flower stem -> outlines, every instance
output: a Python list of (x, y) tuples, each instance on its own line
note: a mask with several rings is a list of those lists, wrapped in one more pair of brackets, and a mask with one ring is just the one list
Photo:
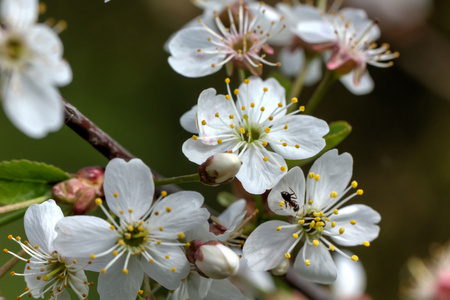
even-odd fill
[(317, 106), (320, 102), (330, 87), (334, 82), (337, 78), (332, 71), (327, 71), (324, 76), (322, 80), (317, 88), (314, 93), (309, 100), (306, 106), (305, 114), (312, 114)]
[(310, 64), (313, 59), (313, 57), (307, 57), (303, 66), (300, 72), (296, 78), (294, 82), (290, 91), (288, 100), (292, 99), (294, 97), (299, 97), (302, 91), (303, 87), (303, 83), (307, 73), (309, 69)]
[(165, 185), (178, 184), (194, 182), (200, 182), (200, 177), (199, 173), (195, 173), (193, 174), (174, 177), (161, 179), (154, 180), (155, 186), (161, 186)]
[(245, 70), (241, 68), (237, 69), (239, 70), (238, 72), (239, 80), (241, 83), (246, 79)]
[[(22, 260), (16, 257), (13, 257), (1, 267), (0, 268), (0, 278), (1, 278), (15, 265)], [(17, 254), (18, 256), (22, 257), (27, 253), (23, 250), (20, 250)]]

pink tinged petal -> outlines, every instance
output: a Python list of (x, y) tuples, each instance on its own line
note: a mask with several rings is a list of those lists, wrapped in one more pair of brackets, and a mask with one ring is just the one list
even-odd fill
[(56, 204), (54, 200), (49, 200), (41, 204), (33, 204), (26, 211), (24, 219), (24, 226), (27, 238), (33, 246), (38, 245), (45, 253), (52, 253), (54, 249), (53, 246), (53, 242), (57, 235), (55, 228), (56, 223), (60, 220), (64, 218), (64, 216), (60, 208)]
[(309, 21), (298, 23), (294, 29), (293, 27), (293, 32), (306, 42), (312, 44), (321, 44), (335, 42), (337, 38), (332, 26), (325, 22), (321, 20), (313, 20)]
[[(288, 215), (295, 216), (297, 213), (293, 209), (291, 205), (284, 200), (281, 194), (283, 192), (288, 192), (291, 196), (290, 200), (297, 202), (300, 208), (304, 204), (305, 186), (305, 182), (304, 175), (302, 171), (299, 167), (295, 167), (290, 170), (287, 173), (272, 189), (268, 196), (268, 205), (270, 209), (274, 212), (279, 215), (283, 215), (288, 216)], [(283, 201), (284, 205), (280, 207), (280, 202)]]
[[(299, 277), (307, 281), (309, 281), (324, 284), (329, 284), (335, 281), (337, 277), (337, 270), (328, 249), (323, 244), (319, 244), (319, 246), (314, 246), (309, 244), (305, 244), (299, 252), (294, 263), (294, 270)], [(310, 263), (308, 267), (305, 262), (306, 259), (308, 259)], [(303, 258), (303, 252), (306, 246), (305, 256), (304, 254), (305, 260)]]
[(225, 211), (220, 214), (218, 218), (222, 223), (223, 225), (229, 229), (231, 229), (231, 227), (234, 227), (242, 220), (246, 213), (245, 209), (246, 203), (246, 202), (243, 198), (232, 203)]
[(64, 115), (63, 110), (63, 105), (58, 91), (52, 86), (46, 82), (42, 82), (39, 78), (32, 78), (27, 74), (23, 74), (13, 73), (9, 81), (4, 83), (3, 90), (3, 105), (6, 114), (14, 125), (27, 135), (34, 138), (42, 138), (50, 132), (58, 130), (63, 124)]
[(33, 25), (37, 20), (38, 14), (38, 0), (3, 0), (1, 7), (1, 13), (2, 19), (7, 25), (15, 30), (25, 30), (29, 27)]
[(180, 119), (180, 123), (184, 130), (194, 134), (198, 133), (197, 120), (196, 121), (197, 111), (197, 105), (194, 105), (190, 110), (182, 115)]
[(124, 255), (104, 273), (100, 273), (98, 280), (98, 285), (97, 289), (101, 299), (116, 300), (132, 300), (136, 299), (137, 293), (139, 291), (142, 284), (144, 273), (138, 260), (135, 256), (131, 256), (127, 268), (128, 272), (127, 274), (123, 273), (125, 259), (125, 255)]
[[(364, 241), (370, 242), (378, 237), (380, 228), (376, 225), (382, 220), (380, 214), (368, 206), (360, 204), (352, 205), (339, 209), (339, 214), (332, 217), (332, 221), (336, 221), (336, 226), (332, 229), (327, 229), (336, 234), (342, 226), (345, 230), (343, 234), (331, 237), (336, 243), (345, 246), (351, 246), (362, 245)], [(352, 220), (356, 221), (355, 225), (349, 224)]]
[[(232, 123), (228, 116), (236, 113), (230, 101), (234, 100), (226, 100), (225, 95), (216, 95), (216, 89), (210, 88), (201, 92), (198, 100), (197, 117), (197, 125), (199, 128), (199, 133), (202, 138), (213, 136), (221, 135), (225, 133), (229, 133), (233, 130), (229, 126), (224, 124)], [(217, 137), (207, 139), (203, 139), (202, 142), (206, 144), (215, 145), (217, 144)], [(219, 118), (215, 116), (219, 112)], [(201, 124), (205, 120), (206, 125)], [(236, 120), (239, 116), (235, 116)]]
[[(347, 68), (354, 66), (354, 59), (347, 50), (346, 50), (342, 48), (338, 48), (337, 51), (335, 51), (326, 65), (329, 70), (335, 70), (341, 67), (342, 67), (342, 73), (347, 72), (348, 72)], [(344, 66), (346, 64), (349, 66)]]
[(205, 208), (201, 208), (204, 199), (202, 195), (196, 192), (190, 191), (180, 191), (166, 197), (154, 206), (152, 214), (147, 222), (150, 235), (155, 236), (161, 236), (162, 238), (177, 239), (178, 233), (187, 231), (201, 225), (208, 220), (210, 214), (208, 212)]
[(154, 259), (153, 263), (141, 256), (139, 261), (145, 273), (160, 284), (166, 288), (172, 290), (176, 289), (181, 283), (181, 279), (185, 278), (189, 273), (190, 267), (185, 254), (178, 246), (171, 246), (159, 245), (155, 244), (152, 248), (147, 250), (151, 257)]
[(286, 222), (273, 220), (275, 221), (269, 221), (260, 225), (251, 233), (243, 247), (243, 253), (249, 268), (254, 271), (266, 271), (274, 268), (282, 262), (285, 258), (285, 254), (297, 240), (292, 235), (298, 231), (298, 226), (291, 226), (287, 228), (283, 228), (279, 231), (275, 230), (280, 226), (289, 226), (290, 224)]
[[(325, 135), (329, 132), (328, 124), (324, 121), (314, 117), (305, 115), (295, 115), (289, 117), (289, 118), (279, 122), (271, 128), (273, 132), (269, 133), (269, 137), (267, 140), (274, 151), (276, 152), (286, 159), (303, 159), (311, 157), (319, 153), (325, 146), (325, 141), (323, 137)], [(287, 144), (286, 147), (279, 143), (282, 142)], [(283, 129), (285, 125), (289, 125), (287, 129)]]
[[(287, 166), (285, 160), (277, 153), (270, 152), (263, 148), (255, 145), (250, 145), (249, 147), (241, 157), (242, 165), (239, 172), (236, 176), (242, 184), (244, 189), (248, 192), (254, 194), (261, 194), (265, 192), (265, 190), (272, 188), (274, 184), (278, 182), (285, 173)], [(262, 160), (264, 157), (268, 157), (267, 161)], [(285, 171), (280, 171), (283, 166)]]
[(343, 192), (347, 187), (352, 176), (353, 161), (352, 156), (348, 153), (344, 153), (339, 155), (337, 150), (333, 149), (323, 154), (320, 158), (316, 160), (309, 171), (320, 175), (320, 180), (318, 181), (308, 178), (307, 183), (310, 196), (312, 196), (313, 186), (316, 185), (313, 201), (315, 202), (316, 207), (323, 209), (330, 200), (330, 195), (333, 191), (337, 192), (337, 198), (333, 198), (335, 202), (343, 197)]
[(104, 188), (106, 200), (113, 213), (128, 222), (132, 221), (136, 221), (145, 214), (150, 207), (153, 200), (154, 188), (153, 178), (150, 169), (139, 159), (133, 159), (128, 162), (122, 159), (113, 159), (108, 164), (105, 171)]
[(352, 72), (342, 76), (340, 78), (341, 83), (352, 93), (356, 95), (364, 95), (370, 93), (374, 88), (374, 83), (371, 77), (367, 71), (362, 75), (359, 81), (359, 85), (355, 85), (354, 78), (355, 78), (354, 71), (352, 71)]
[[(110, 229), (111, 224), (100, 218), (92, 216), (73, 216), (61, 219), (56, 225), (55, 229), (58, 234), (54, 242), (55, 249), (64, 256), (71, 257), (89, 258), (91, 254), (99, 254), (109, 249), (117, 243), (118, 239), (116, 231)], [(92, 261), (95, 263), (96, 259)]]
[[(278, 104), (280, 103), (284, 106), (286, 105), (285, 94), (285, 89), (280, 85), (276, 79), (270, 78), (264, 81), (258, 77), (249, 77), (249, 84), (242, 83), (239, 87), (239, 95), (244, 102), (237, 106), (243, 105), (247, 108), (246, 112), (249, 116), (249, 119), (256, 123), (256, 120), (260, 119), (262, 123), (267, 120), (272, 114), (274, 110), (278, 108)], [(285, 115), (285, 111), (278, 114), (278, 118)], [(255, 107), (251, 109), (251, 103), (255, 103)], [(261, 113), (261, 107), (266, 109)], [(267, 88), (267, 92), (263, 92), (265, 88)]]
[(194, 140), (191, 138), (184, 142), (182, 148), (182, 152), (190, 161), (200, 165), (201, 164), (206, 161), (206, 159), (215, 154), (220, 153), (226, 152), (231, 150), (237, 145), (236, 141), (223, 142), (222, 144), (213, 145), (209, 145), (205, 144), (200, 140)]

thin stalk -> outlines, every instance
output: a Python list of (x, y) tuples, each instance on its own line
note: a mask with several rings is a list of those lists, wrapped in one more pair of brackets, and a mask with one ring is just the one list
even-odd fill
[(162, 186), (167, 185), (178, 184), (194, 182), (200, 182), (200, 177), (199, 173), (195, 173), (193, 174), (180, 176), (155, 180), (154, 182), (156, 187), (157, 186)]
[[(1, 267), (0, 268), (0, 278), (1, 278), (15, 265), (19, 262), (22, 261), (16, 257), (13, 257)], [(26, 253), (24, 250), (20, 250), (17, 254), (18, 256), (23, 257)]]
[(238, 72), (239, 81), (242, 83), (246, 78), (245, 70), (241, 68), (240, 69), (239, 67)]
[(294, 97), (299, 97), (302, 91), (304, 85), (303, 84), (304, 80), (309, 69), (309, 67), (313, 58), (307, 57), (303, 66), (303, 67), (298, 75), (295, 80), (291, 88), (288, 100), (292, 99)]
[(31, 205), (37, 203), (41, 203), (49, 199), (49, 195), (45, 195), (45, 196), (40, 197), (22, 202), (8, 205), (0, 207), (0, 214), (17, 211), (21, 209), (27, 208)]
[(317, 106), (320, 102), (330, 87), (338, 77), (334, 75), (334, 73), (333, 72), (328, 70), (325, 74), (322, 80), (312, 96), (311, 97), (306, 105), (305, 114), (312, 114)]

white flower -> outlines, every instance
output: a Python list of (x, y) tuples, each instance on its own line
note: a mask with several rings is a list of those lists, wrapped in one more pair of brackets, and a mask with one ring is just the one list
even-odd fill
[(359, 260), (354, 262), (341, 255), (337, 254), (338, 255), (332, 255), (337, 268), (338, 276), (335, 282), (330, 286), (332, 293), (336, 299), (341, 300), (356, 299), (364, 299), (363, 296), (365, 291), (366, 285), (366, 274), (364, 268), (362, 264)]
[(71, 69), (67, 62), (62, 59), (63, 46), (57, 34), (45, 24), (36, 24), (38, 13), (38, 0), (3, 0), (1, 6), (1, 18), (4, 23), (0, 31), (0, 69), (2, 76), (1, 89), (4, 111), (14, 125), (27, 135), (34, 138), (41, 138), (49, 132), (58, 130), (63, 124), (64, 116), (63, 105), (58, 90), (54, 87), (68, 84), (72, 79)]
[[(291, 216), (290, 223), (275, 220), (264, 223), (251, 233), (244, 246), (243, 253), (248, 262), (250, 268), (257, 271), (268, 270), (277, 266), (286, 258), (290, 258), (293, 250), (298, 243), (303, 240), (304, 244), (297, 256), (294, 263), (294, 269), (300, 277), (306, 280), (327, 284), (335, 281), (338, 272), (329, 251), (334, 251), (346, 257), (350, 258), (326, 238), (329, 237), (333, 242), (345, 246), (368, 245), (378, 236), (379, 228), (376, 224), (381, 220), (380, 215), (368, 206), (359, 204), (339, 208), (356, 195), (362, 195), (363, 191), (359, 190), (344, 198), (345, 193), (358, 186), (354, 180), (348, 188), (352, 173), (353, 158), (347, 153), (338, 156), (337, 150), (331, 150), (320, 157), (312, 166), (305, 183), (303, 173), (300, 168), (296, 167), (289, 171), (277, 185), (273, 188), (268, 197), (268, 202), (270, 209), (279, 215)], [(350, 259), (355, 261), (359, 258), (354, 255)]]
[(227, 183), (231, 182), (239, 171), (242, 163), (239, 158), (236, 154), (228, 153), (218, 153), (208, 158), (205, 162), (200, 165), (199, 170), (200, 179), (202, 183), (213, 186), (216, 186), (223, 183)]
[[(279, 63), (271, 63), (265, 59), (266, 54), (259, 54), (263, 51), (268, 54), (273, 54), (273, 49), (266, 43), (270, 38), (280, 32), (284, 28), (280, 22), (282, 18), (277, 14), (275, 10), (261, 3), (252, 3), (247, 5), (242, 1), (235, 1), (234, 4), (226, 6), (225, 10), (212, 12), (214, 21), (197, 19), (202, 26), (190, 25), (179, 31), (170, 41), (168, 47), (171, 54), (168, 60), (172, 68), (177, 72), (186, 77), (202, 77), (216, 72), (229, 62), (229, 66), (248, 69), (253, 75), (260, 75), (262, 71), (262, 63), (273, 66), (279, 65)], [(217, 7), (216, 3), (211, 7)], [(208, 16), (206, 10), (204, 15)], [(225, 17), (223, 22), (221, 17)]]
[(43, 298), (45, 293), (49, 292), (52, 299), (71, 299), (66, 289), (69, 286), (80, 299), (87, 299), (89, 288), (89, 284), (83, 270), (83, 264), (72, 258), (65, 257), (59, 253), (59, 249), (53, 245), (56, 235), (55, 224), (64, 217), (60, 208), (55, 203), (53, 199), (40, 204), (34, 204), (29, 207), (25, 213), (24, 222), (25, 231), (29, 241), (22, 243), (20, 237), (8, 236), (11, 240), (16, 241), (31, 258), (27, 260), (7, 251), (27, 263), (24, 274), (12, 273), (14, 275), (24, 276), (27, 284), (27, 289), (18, 299), (26, 294), (35, 298)]
[(379, 27), (367, 17), (365, 10), (357, 9), (347, 8), (340, 11), (336, 14), (325, 14), (321, 20), (313, 20), (302, 22), (296, 27), (296, 32), (301, 39), (311, 44), (315, 44), (317, 48), (332, 50), (332, 55), (327, 64), (327, 68), (336, 72), (340, 77), (341, 82), (354, 94), (367, 94), (373, 90), (373, 82), (366, 69), (368, 64), (379, 67), (387, 67), (392, 66), (392, 59), (398, 57), (398, 52), (392, 53), (389, 49), (389, 45), (385, 44), (378, 46), (373, 42), (379, 37), (380, 33)]
[(89, 268), (95, 271), (100, 271), (98, 290), (102, 299), (115, 299), (119, 300), (134, 299), (140, 289), (144, 273), (168, 289), (176, 289), (189, 272), (189, 265), (184, 252), (180, 247), (185, 245), (176, 241), (184, 236), (184, 232), (205, 223), (210, 214), (204, 208), (200, 208), (203, 202), (203, 197), (195, 192), (183, 191), (164, 197), (160, 197), (152, 206), (154, 187), (151, 171), (140, 159), (134, 159), (129, 162), (119, 159), (112, 159), (105, 169), (104, 189), (107, 203), (110, 210), (120, 218), (117, 222), (104, 210), (111, 223), (99, 218), (91, 216), (79, 216), (69, 217), (58, 222), (56, 229), (59, 234), (55, 242), (61, 249), (61, 253), (66, 253), (74, 256), (95, 258)]
[[(264, 81), (259, 78), (253, 77), (243, 82), (233, 93), (237, 98), (236, 102), (232, 99), (229, 84), (229, 79), (227, 79), (228, 95), (216, 95), (216, 91), (211, 88), (203, 91), (199, 97), (196, 118), (199, 135), (187, 140), (183, 145), (182, 151), (190, 161), (201, 164), (209, 157), (217, 153), (226, 152), (238, 153), (243, 164), (240, 170), (236, 176), (241, 182), (246, 191), (255, 194), (260, 194), (269, 189), (284, 175), (287, 169), (285, 159), (302, 159), (314, 156), (325, 146), (325, 141), (322, 137), (329, 131), (328, 125), (323, 121), (311, 116), (298, 115), (299, 110), (287, 114), (288, 108), (298, 100), (293, 98), (290, 104), (286, 105), (284, 88), (273, 78)], [(271, 148), (274, 152), (268, 150), (267, 145)]]

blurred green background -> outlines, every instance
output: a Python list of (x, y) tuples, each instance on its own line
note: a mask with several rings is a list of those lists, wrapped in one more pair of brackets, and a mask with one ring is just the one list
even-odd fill
[[(340, 152), (350, 152), (354, 158), (354, 177), (364, 190), (364, 196), (357, 199), (379, 211), (382, 216), (380, 237), (369, 248), (361, 247), (350, 249), (358, 254), (367, 271), (368, 283), (367, 292), (376, 299), (398, 299), (398, 286), (407, 258), (413, 255), (427, 256), (430, 243), (443, 243), (450, 239), (450, 226), (447, 215), (450, 210), (450, 138), (450, 2), (446, 0), (424, 1), (419, 0), (361, 1), (353, 0), (345, 3), (353, 6), (366, 5), (370, 16), (379, 20), (383, 35), (379, 42), (390, 42), (392, 50), (399, 50), (401, 55), (394, 67), (387, 69), (368, 68), (375, 81), (375, 90), (369, 95), (357, 97), (351, 94), (337, 82), (318, 108), (315, 115), (327, 121), (346, 120), (353, 126), (353, 132), (338, 148)], [(212, 87), (225, 94), (224, 71), (205, 78), (189, 79), (177, 74), (169, 67), (163, 46), (169, 35), (202, 12), (186, 0), (114, 0), (106, 4), (99, 0), (46, 1), (48, 10), (39, 20), (43, 21), (49, 17), (66, 20), (69, 28), (60, 35), (65, 47), (64, 56), (69, 62), (74, 74), (73, 82), (60, 90), (64, 97), (137, 157), (165, 176), (172, 176), (196, 172), (197, 167), (186, 159), (181, 151), (181, 145), (190, 135), (179, 126), (179, 117), (196, 103), (198, 95), (204, 89)], [(106, 166), (107, 160), (66, 127), (41, 140), (30, 139), (17, 130), (0, 109), (0, 160), (26, 159), (50, 163), (72, 173), (85, 166), (97, 165)], [(25, 286), (21, 278), (6, 276), (0, 280), (0, 289), (7, 300), (16, 299)], [(18, 252), (18, 246), (6, 238), (8, 234), (24, 236), (22, 220), (0, 228), (0, 246)], [(185, 189), (194, 189), (202, 192), (209, 201), (214, 202), (216, 190), (199, 185), (185, 185)], [(305, 103), (312, 91), (309, 87), (299, 98)], [(0, 254), (0, 264), (8, 260), (10, 255)], [(14, 269), (20, 273), (24, 266), (17, 265)], [(93, 292), (88, 299), (97, 299)], [(399, 7), (409, 10), (396, 12)], [(428, 1), (431, 6), (420, 6)], [(417, 6), (413, 14), (410, 10)]]

